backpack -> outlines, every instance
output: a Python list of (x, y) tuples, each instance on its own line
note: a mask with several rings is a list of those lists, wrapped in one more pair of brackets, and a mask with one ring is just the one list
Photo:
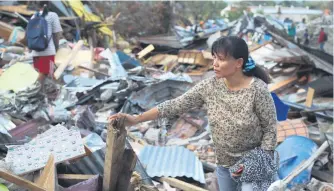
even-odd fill
[(325, 32), (324, 37), (324, 41), (327, 41), (327, 34)]
[(26, 33), (27, 33), (27, 41), (28, 47), (30, 50), (41, 51), (45, 50), (48, 46), (49, 41), (50, 41), (51, 37), (48, 39), (47, 35), (48, 33), (48, 27), (47, 22), (43, 16), (42, 16), (38, 13), (36, 13), (32, 19), (28, 22)]

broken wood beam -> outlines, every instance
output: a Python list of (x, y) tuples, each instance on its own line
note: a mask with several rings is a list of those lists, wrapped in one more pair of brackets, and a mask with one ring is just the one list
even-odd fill
[(207, 190), (202, 188), (188, 183), (174, 178), (160, 177), (162, 178), (158, 178), (158, 180), (162, 182), (164, 181), (171, 185), (172, 186), (179, 189), (186, 191), (209, 191)]
[(60, 64), (57, 69), (54, 73), (54, 75), (55, 79), (59, 79), (59, 78), (69, 64), (75, 57), (83, 45), (83, 40), (79, 40), (76, 45), (75, 45), (71, 51), (70, 55), (69, 56), (66, 60), (67, 61), (65, 61), (61, 63)]
[(56, 182), (56, 177), (55, 162), (54, 157), (52, 154), (50, 155), (45, 167), (42, 172), (41, 176), (39, 178), (36, 182), (36, 184), (44, 188), (48, 191), (52, 191), (56, 190), (57, 180)]
[(126, 130), (124, 124), (124, 118), (122, 118), (117, 121), (113, 121), (113, 122), (109, 124), (108, 129), (106, 143), (106, 151), (104, 169), (103, 187), (102, 191), (116, 191), (117, 182), (122, 168), (121, 164), (122, 164), (126, 138)]
[(25, 179), (13, 174), (12, 173), (0, 170), (0, 178), (4, 179), (5, 180), (15, 184), (20, 187), (31, 190), (32, 191), (47, 191), (46, 189), (37, 184)]
[(59, 180), (60, 179), (71, 180), (75, 180), (82, 181), (87, 180), (96, 176), (96, 175), (79, 174), (78, 174), (60, 174), (57, 176)]
[(125, 149), (124, 153), (123, 154), (123, 159), (122, 169), (118, 177), (118, 181), (117, 183), (116, 190), (124, 190), (124, 191), (128, 190), (128, 189), (130, 182), (131, 177), (135, 166), (136, 165), (137, 157), (133, 150), (131, 149)]
[(156, 48), (151, 44), (149, 45), (142, 50), (137, 54), (139, 60), (140, 59), (142, 58), (154, 50)]
[(269, 89), (270, 92), (275, 92), (280, 89), (287, 86), (292, 84), (296, 82), (299, 79), (296, 77), (291, 77), (291, 78), (284, 80), (274, 84)]
[(96, 70), (88, 68), (83, 66), (79, 66), (79, 68), (90, 71), (94, 73), (103, 75), (107, 77), (110, 77), (110, 75)]
[(305, 105), (306, 107), (311, 108), (312, 106), (314, 96), (315, 90), (313, 88), (309, 87), (307, 93), (306, 102), (305, 100)]

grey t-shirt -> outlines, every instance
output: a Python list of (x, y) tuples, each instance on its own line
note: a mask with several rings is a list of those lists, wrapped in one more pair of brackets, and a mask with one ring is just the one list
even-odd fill
[[(62, 32), (62, 28), (60, 23), (58, 15), (54, 12), (48, 12), (48, 13), (45, 17), (46, 20), (48, 25), (48, 39), (50, 39), (48, 46), (44, 51), (34, 51), (33, 49), (32, 53), (33, 57), (40, 56), (46, 56), (55, 55), (56, 53), (55, 46), (52, 37), (50, 36), (54, 33)], [(34, 17), (33, 15), (32, 18)]]

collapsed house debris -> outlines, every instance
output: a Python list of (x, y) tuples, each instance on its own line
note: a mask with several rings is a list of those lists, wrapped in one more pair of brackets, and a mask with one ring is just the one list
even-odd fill
[[(0, 3), (0, 144), (0, 188), (5, 187), (11, 190), (39, 190), (43, 191), (60, 190), (68, 191), (85, 190), (93, 191), (104, 190), (187, 190), (191, 191), (218, 190), (217, 179), (215, 172), (216, 155), (205, 106), (171, 119), (160, 119), (143, 123), (130, 127), (125, 127), (122, 119), (111, 124), (107, 119), (110, 115), (120, 112), (131, 114), (139, 114), (148, 110), (163, 102), (180, 96), (200, 81), (213, 75), (212, 57), (210, 47), (215, 40), (223, 36), (238, 35), (246, 41), (253, 59), (270, 74), (271, 82), (268, 87), (275, 102), (278, 123), (277, 126), (278, 146), (276, 150), (280, 157), (279, 171), (278, 176), (289, 190), (307, 189), (333, 190), (333, 55), (296, 43), (289, 39), (284, 27), (272, 18), (259, 15), (250, 16), (246, 14), (234, 22), (226, 23), (222, 20), (216, 20), (216, 25), (197, 32), (187, 27), (175, 25), (172, 34), (150, 35), (139, 36), (136, 43), (131, 39), (124, 39), (112, 28), (119, 26), (127, 16), (108, 17), (96, 11), (98, 3), (75, 1), (52, 1), (51, 10), (58, 13), (64, 30), (55, 59), (56, 69), (54, 75), (55, 79), (47, 79), (43, 86), (38, 80), (38, 72), (34, 70), (32, 56), (24, 43), (25, 27), (34, 11), (29, 9), (35, 4), (12, 1), (6, 4)], [(303, 161), (312, 159), (313, 162), (304, 164)]]

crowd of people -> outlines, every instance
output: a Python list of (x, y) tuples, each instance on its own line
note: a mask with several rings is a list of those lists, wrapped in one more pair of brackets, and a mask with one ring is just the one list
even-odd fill
[[(324, 46), (327, 40), (327, 36), (326, 32), (325, 32), (323, 27), (321, 27), (321, 28), (318, 35), (317, 36), (317, 41), (319, 48), (321, 51), (325, 51), (324, 48)], [(291, 39), (292, 40), (298, 42), (299, 42), (299, 40), (296, 35), (297, 35), (296, 29), (296, 25), (295, 22), (292, 22), (291, 25), (288, 26), (288, 34)], [(310, 35), (309, 30), (306, 28), (304, 32), (302, 42), (305, 46), (309, 46), (310, 44), (310, 40), (312, 37), (312, 35)], [(305, 26), (306, 24), (306, 22), (304, 18), (302, 21), (302, 22)]]

